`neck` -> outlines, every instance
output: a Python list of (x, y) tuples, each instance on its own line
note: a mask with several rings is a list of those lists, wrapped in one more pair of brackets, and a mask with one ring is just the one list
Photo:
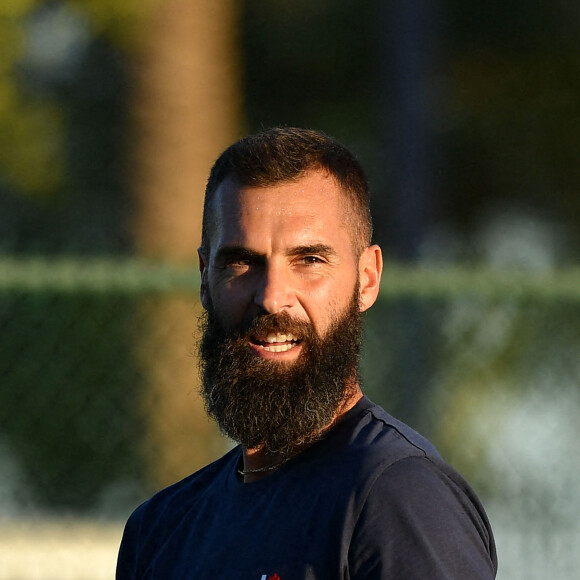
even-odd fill
[[(254, 482), (266, 477), (278, 468), (305, 449), (309, 445), (299, 445), (287, 452), (270, 452), (262, 447), (252, 448), (243, 447), (243, 467), (241, 471), (246, 472), (241, 475), (243, 479), (244, 483)], [(340, 406), (331, 422), (322, 429), (321, 434), (329, 429), (363, 397), (362, 392), (357, 384), (350, 396)]]

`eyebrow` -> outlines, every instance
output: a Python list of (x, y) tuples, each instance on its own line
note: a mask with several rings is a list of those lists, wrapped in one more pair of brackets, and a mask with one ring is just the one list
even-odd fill
[[(264, 259), (264, 255), (244, 247), (235, 245), (222, 246), (216, 253), (215, 258), (215, 262), (222, 262), (234, 259), (247, 259), (255, 261)], [(321, 244), (303, 245), (290, 248), (285, 255), (292, 256), (319, 255), (330, 257), (338, 256), (336, 252), (331, 246), (320, 243)]]
[(216, 262), (222, 262), (234, 259), (248, 259), (255, 260), (260, 258), (263, 259), (263, 255), (242, 246), (231, 245), (222, 247), (216, 252), (215, 259)]
[(337, 254), (335, 250), (330, 246), (325, 244), (319, 243), (321, 244), (304, 245), (295, 247), (290, 249), (287, 253), (287, 255), (293, 256), (318, 254), (329, 257), (335, 257)]

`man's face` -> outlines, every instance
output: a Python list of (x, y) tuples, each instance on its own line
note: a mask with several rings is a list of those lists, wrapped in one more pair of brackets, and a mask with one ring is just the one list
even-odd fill
[[(360, 341), (360, 312), (372, 304), (377, 294), (368, 287), (377, 287), (381, 272), (376, 273), (380, 250), (368, 251), (360, 258), (355, 255), (349, 220), (344, 213), (344, 200), (334, 181), (314, 171), (296, 182), (264, 188), (240, 187), (228, 180), (217, 189), (213, 206), (215, 229), (210, 234), (211, 246), (209, 256), (202, 256), (202, 301), (207, 313), (201, 350), (204, 379), (203, 392), (208, 410), (228, 435), (250, 447), (264, 446), (272, 451), (283, 450), (306, 441), (331, 422), (341, 404), (356, 387), (356, 371)], [(363, 279), (364, 291), (358, 284)]]
[[(210, 236), (211, 245), (202, 274), (202, 303), (210, 296), (217, 316), (224, 327), (232, 329), (247, 324), (259, 315), (285, 312), (294, 319), (311, 322), (319, 336), (324, 335), (336, 314), (344, 311), (351, 299), (358, 276), (359, 262), (355, 253), (348, 220), (345, 213), (343, 196), (333, 179), (319, 172), (312, 172), (297, 181), (263, 188), (241, 187), (228, 180), (216, 190), (213, 208), (216, 226)], [(249, 341), (248, 346), (255, 356), (279, 362), (290, 362), (297, 359), (303, 346), (300, 337), (289, 338), (266, 333)]]

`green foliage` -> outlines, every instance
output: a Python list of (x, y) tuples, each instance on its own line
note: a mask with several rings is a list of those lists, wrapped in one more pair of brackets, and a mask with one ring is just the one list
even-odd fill
[(11, 186), (23, 192), (38, 195), (53, 193), (56, 186), (61, 182), (63, 174), (62, 145), (62, 117), (58, 108), (52, 103), (43, 101), (22, 92), (15, 74), (19, 60), (22, 56), (26, 41), (24, 23), (27, 16), (40, 2), (31, 0), (11, 1), (3, 2), (0, 11), (0, 173)]
[(0, 19), (23, 19), (33, 8), (39, 4), (42, 0), (4, 0), (0, 5)]
[(9, 445), (20, 466), (25, 487), (37, 505), (86, 512), (94, 508), (110, 485), (128, 480), (139, 481), (141, 473), (138, 439), (142, 430), (137, 399), (138, 382), (134, 365), (128, 355), (131, 328), (134, 323), (135, 303), (115, 297), (78, 295), (65, 297), (51, 293), (8, 292), (0, 295), (0, 326), (3, 335), (0, 374), (2, 385), (0, 392), (0, 439)]
[[(54, 90), (43, 90), (36, 86), (28, 86), (21, 73), (22, 62), (29, 40), (27, 26), (35, 11), (46, 5), (39, 0), (5, 0), (0, 5), (0, 174), (9, 187), (23, 194), (37, 197), (53, 196), (65, 187), (70, 169), (67, 162), (67, 152), (70, 137), (68, 112)], [(86, 23), (92, 38), (105, 37), (120, 50), (129, 53), (141, 44), (144, 23), (157, 1), (139, 2), (132, 0), (117, 2), (110, 0), (70, 0), (61, 4), (64, 8), (70, 10)]]
[[(11, 185), (24, 193), (43, 196), (53, 194), (62, 183), (64, 175), (63, 124), (62, 112), (55, 104), (31, 99), (13, 99), (7, 98), (0, 119), (0, 170)], [(3, 88), (7, 93), (14, 93), (14, 88), (8, 82)]]
[(110, 38), (113, 43), (125, 51), (132, 52), (143, 43), (143, 26), (161, 0), (124, 0), (120, 2), (116, 0), (66, 0), (69, 5), (83, 14), (89, 19), (96, 35), (103, 34)]

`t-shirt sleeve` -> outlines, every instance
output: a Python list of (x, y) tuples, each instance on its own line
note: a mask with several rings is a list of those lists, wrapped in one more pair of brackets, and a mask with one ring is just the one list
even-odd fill
[(118, 555), (116, 571), (116, 580), (133, 580), (137, 578), (138, 545), (141, 525), (141, 514), (142, 508), (138, 508), (130, 517), (126, 523)]
[(457, 474), (445, 472), (426, 457), (417, 456), (399, 460), (382, 471), (371, 487), (355, 525), (349, 552), (350, 577), (354, 580), (374, 580), (392, 578), (407, 580), (427, 579), (432, 580), (490, 580), (495, 578), (497, 566), (491, 529), (479, 501)]

